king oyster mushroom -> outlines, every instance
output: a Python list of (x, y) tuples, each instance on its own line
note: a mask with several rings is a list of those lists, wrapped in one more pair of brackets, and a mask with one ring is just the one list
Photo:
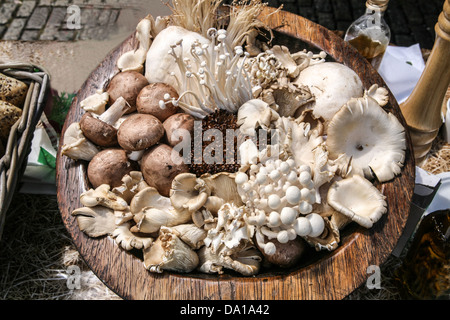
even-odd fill
[(390, 180), (400, 173), (405, 157), (406, 143), (405, 130), (398, 120), (393, 114), (385, 112), (373, 98), (366, 96), (362, 98), (352, 99), (331, 119), (328, 128), (328, 135), (326, 143), (331, 158), (335, 159), (342, 155), (350, 161), (353, 173), (362, 175), (370, 179), (376, 177), (381, 183)]
[(328, 191), (327, 201), (329, 205), (346, 217), (366, 228), (371, 228), (375, 222), (377, 222), (387, 210), (387, 204), (384, 196), (371, 182), (359, 175), (352, 175), (354, 176), (344, 179), (335, 181), (330, 187)]

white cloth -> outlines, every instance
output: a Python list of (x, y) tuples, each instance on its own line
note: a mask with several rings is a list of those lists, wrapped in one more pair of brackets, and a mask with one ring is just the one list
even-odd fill
[(379, 68), (378, 71), (393, 94), (399, 104), (405, 101), (416, 85), (425, 67), (425, 63), (421, 52), (419, 44), (415, 44), (409, 47), (388, 46), (385, 53)]

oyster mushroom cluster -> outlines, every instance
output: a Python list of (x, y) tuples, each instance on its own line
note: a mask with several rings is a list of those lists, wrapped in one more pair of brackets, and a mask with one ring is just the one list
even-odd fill
[[(136, 30), (138, 49), (124, 54), (116, 61), (120, 72), (111, 80), (109, 87), (96, 92), (79, 103), (85, 112), (80, 121), (70, 125), (65, 132), (62, 154), (75, 160), (87, 162), (89, 187), (80, 197), (82, 207), (73, 211), (81, 230), (92, 237), (110, 236), (124, 250), (143, 250), (143, 266), (151, 272), (190, 272), (221, 273), (230, 270), (246, 276), (256, 275), (266, 266), (292, 267), (299, 262), (307, 249), (333, 251), (340, 245), (340, 231), (352, 222), (369, 229), (388, 211), (385, 197), (376, 185), (392, 180), (401, 173), (406, 151), (405, 131), (398, 119), (383, 108), (388, 102), (388, 90), (374, 85), (366, 89), (355, 72), (342, 64), (327, 61), (325, 52), (314, 53), (304, 50), (292, 54), (286, 46), (271, 45), (255, 36), (266, 26), (257, 18), (265, 4), (258, 0), (227, 8), (225, 17), (216, 13), (221, 1), (215, 0), (173, 0), (173, 16), (152, 18), (151, 14), (139, 23)], [(235, 115), (239, 135), (246, 138), (233, 148), (239, 153), (237, 172), (191, 173), (186, 161), (190, 155), (181, 154), (180, 144), (191, 145), (195, 123), (214, 115), (217, 110)], [(266, 141), (260, 138), (266, 132)]]

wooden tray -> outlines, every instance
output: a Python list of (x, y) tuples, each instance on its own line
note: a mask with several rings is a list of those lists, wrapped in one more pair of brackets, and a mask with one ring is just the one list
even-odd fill
[[(304, 299), (341, 299), (365, 282), (368, 276), (367, 269), (369, 265), (381, 265), (391, 253), (402, 232), (409, 214), (410, 200), (413, 193), (415, 174), (411, 143), (408, 135), (405, 165), (401, 175), (391, 182), (383, 184), (382, 188), (388, 203), (388, 213), (369, 230), (357, 227), (343, 233), (339, 248), (332, 252), (322, 252), (296, 268), (282, 271), (278, 270), (263, 273), (253, 277), (245, 277), (228, 274), (220, 275), (193, 274), (183, 275), (166, 272), (162, 274), (151, 273), (144, 268), (141, 260), (135, 255), (119, 248), (109, 236), (98, 239), (90, 238), (80, 231), (76, 221), (71, 215), (72, 210), (82, 206), (79, 200), (80, 194), (88, 189), (88, 183), (86, 177), (86, 165), (61, 156), (57, 160), (57, 177), (58, 199), (63, 221), (77, 248), (87, 264), (104, 283), (121, 297), (127, 299), (193, 299), (277, 300)], [(312, 48), (316, 51), (323, 50), (335, 61), (343, 63), (354, 70), (358, 74), (367, 89), (373, 84), (386, 85), (378, 73), (353, 48), (332, 32), (302, 17), (283, 11), (268, 15), (274, 12), (274, 8), (266, 8), (261, 17), (273, 29), (277, 30), (277, 42), (284, 38), (287, 47)], [(63, 128), (63, 133), (69, 124), (80, 120), (83, 112), (78, 103), (99, 88), (105, 88), (110, 80), (118, 71), (114, 65), (121, 54), (136, 47), (136, 41), (133, 34), (110, 54), (105, 59), (84, 83), (72, 105)], [(387, 109), (399, 118), (402, 124), (406, 127), (398, 105), (391, 93)]]

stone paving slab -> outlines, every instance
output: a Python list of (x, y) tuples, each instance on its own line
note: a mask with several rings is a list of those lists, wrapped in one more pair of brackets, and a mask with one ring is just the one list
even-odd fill
[[(48, 40), (68, 41), (87, 40), (93, 39), (98, 40), (103, 39), (117, 27), (117, 20), (123, 9), (137, 8), (144, 2), (150, 3), (157, 0), (135, 0), (131, 1), (115, 0), (0, 0), (0, 39), (29, 41)], [(434, 27), (443, 6), (444, 0), (392, 0), (389, 4), (385, 18), (392, 31), (391, 42), (397, 45), (406, 46), (419, 43), (422, 48), (431, 49), (433, 45), (435, 36)], [(331, 30), (338, 30), (345, 31), (352, 22), (365, 12), (365, 0), (265, 0), (269, 5), (275, 7), (282, 5), (284, 10), (301, 15)], [(232, 0), (225, 0), (224, 3), (230, 3)]]
[(104, 40), (110, 32), (115, 30), (117, 20), (122, 10), (127, 9), (138, 9), (139, 1), (101, 0), (28, 0), (23, 1), (13, 0), (0, 0), (0, 40), (14, 40), (31, 41), (48, 40), (65, 41), (88, 40)]

